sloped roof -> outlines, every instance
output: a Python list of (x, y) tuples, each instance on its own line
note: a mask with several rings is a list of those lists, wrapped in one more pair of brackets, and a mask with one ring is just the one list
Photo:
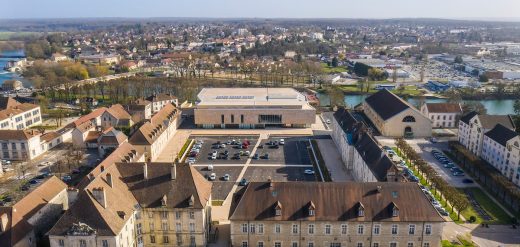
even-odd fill
[(469, 124), (469, 122), (474, 116), (478, 115), (478, 113), (474, 111), (470, 112), (461, 117), (460, 121), (465, 122), (463, 123)]
[(426, 103), (426, 107), (427, 107), (429, 113), (462, 113), (462, 109), (459, 103)]
[(409, 108), (413, 108), (409, 104), (396, 95), (385, 89), (383, 89), (371, 95), (364, 100), (383, 120), (387, 120), (398, 114), (403, 111)]
[(172, 163), (152, 163), (147, 165), (148, 178), (144, 180), (144, 169), (145, 163), (126, 163), (124, 164), (116, 164), (121, 174), (121, 179), (127, 184), (129, 189), (142, 207), (154, 207), (161, 206), (161, 200), (165, 194), (168, 201), (166, 207), (179, 208), (185, 208), (189, 207), (189, 200), (192, 195), (194, 199), (193, 208), (203, 209), (210, 198), (212, 183), (208, 181), (193, 167), (183, 164), (176, 165), (176, 179), (172, 181), (171, 176)]
[(501, 124), (497, 124), (494, 128), (489, 131), (485, 133), (486, 136), (503, 146), (506, 146), (507, 142), (508, 141), (518, 136), (518, 133), (506, 127)]
[(13, 98), (11, 97), (0, 97), (0, 110), (3, 110), (16, 106), (21, 104)]
[[(315, 204), (315, 215), (311, 220), (318, 221), (338, 221), (361, 222), (371, 221), (408, 222), (445, 222), (434, 208), (416, 183), (390, 183), (332, 182), (327, 183), (317, 182), (250, 182), (241, 197), (234, 203), (238, 203), (229, 220), (258, 220), (279, 221), (310, 220), (308, 213), (308, 206), (311, 201)], [(283, 205), (281, 216), (275, 216), (274, 206), (278, 201)], [(392, 217), (391, 205), (402, 205), (399, 209), (398, 217)], [(358, 217), (357, 211), (360, 202), (364, 207), (364, 217)]]
[(91, 121), (93, 119), (101, 116), (107, 109), (108, 108), (102, 107), (100, 108), (98, 108), (90, 113), (79, 118), (71, 123), (66, 127), (70, 128), (74, 128), (87, 121)]
[(121, 104), (117, 104), (113, 105), (105, 111), (117, 119), (131, 119), (131, 115), (127, 112)]
[(486, 129), (490, 129), (494, 128), (497, 124), (500, 124), (510, 129), (515, 129), (515, 125), (513, 120), (512, 119), (509, 115), (479, 115), (478, 117), (480, 121), (483, 128)]
[(177, 109), (171, 104), (166, 104), (163, 108), (152, 117), (149, 121), (145, 123), (129, 138), (129, 142), (135, 145), (150, 145), (154, 143), (155, 139), (157, 139), (162, 133), (178, 114), (177, 113)]
[(41, 133), (40, 131), (33, 129), (28, 129), (26, 130), (0, 130), (0, 140), (27, 140), (33, 137), (40, 135)]
[(67, 189), (67, 185), (62, 182), (59, 178), (52, 176), (12, 206), (8, 207), (0, 207), (0, 215), (6, 213), (9, 220), (8, 219), (7, 231), (0, 233), (0, 243), (5, 244), (5, 246), (13, 246), (25, 237), (33, 228), (33, 227), (28, 221), (35, 213), (47, 204), (62, 191)]
[(390, 169), (395, 166), (395, 165), (380, 147), (376, 141), (366, 132), (361, 134), (354, 147), (377, 179), (379, 181), (387, 181), (387, 174)]

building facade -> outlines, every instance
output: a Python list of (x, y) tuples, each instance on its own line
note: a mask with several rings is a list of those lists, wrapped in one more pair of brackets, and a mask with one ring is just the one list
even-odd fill
[(22, 130), (33, 126), (42, 125), (41, 111), (40, 106), (32, 104), (26, 103), (20, 103), (12, 98), (0, 98), (0, 130)]
[(392, 137), (430, 137), (432, 132), (432, 123), (430, 119), (408, 103), (386, 89), (384, 89), (366, 98), (362, 105), (364, 113), (376, 127), (383, 136)]
[(514, 131), (498, 123), (494, 128), (487, 132), (484, 136), (481, 157), (498, 170), (509, 180), (520, 187), (520, 136)]
[(249, 183), (243, 194), (236, 195), (236, 208), (231, 215), (231, 245), (235, 246), (316, 247), (320, 246), (333, 247), (350, 246), (361, 247), (386, 246), (395, 247), (399, 246), (422, 247), (440, 246), (440, 243), (444, 220), (435, 210), (416, 183), (348, 183), (260, 182)]
[(433, 128), (458, 128), (457, 124), (462, 114), (462, 109), (459, 103), (425, 103), (421, 108), (421, 112), (426, 116), (431, 119)]
[(254, 128), (277, 127), (287, 127), (306, 128), (311, 126), (315, 122), (316, 116), (316, 110), (309, 104), (304, 95), (293, 89), (289, 88), (204, 88), (198, 95), (199, 101), (194, 109), (195, 123), (198, 127), (205, 128)]

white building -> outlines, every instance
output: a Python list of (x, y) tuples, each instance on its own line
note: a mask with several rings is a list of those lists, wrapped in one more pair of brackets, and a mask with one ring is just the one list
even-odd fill
[(172, 104), (176, 107), (180, 107), (179, 106), (178, 98), (174, 96), (171, 94), (162, 93), (160, 94), (155, 94), (145, 99), (148, 100), (146, 101), (152, 102), (152, 114), (158, 112), (164, 107), (168, 104)]
[(432, 128), (457, 128), (457, 123), (462, 113), (462, 109), (459, 103), (425, 103), (421, 108), (421, 112), (425, 115), (432, 120)]
[(514, 131), (498, 123), (493, 129), (484, 134), (484, 137), (481, 157), (498, 170), (507, 178), (518, 186), (520, 186), (520, 136)]
[(368, 128), (362, 123), (356, 120), (354, 116), (348, 111), (341, 107), (334, 115), (334, 119), (331, 124), (332, 130), (332, 138), (338, 148), (342, 158), (343, 163), (347, 170), (351, 171), (355, 180), (361, 182), (401, 181), (400, 172), (390, 158), (386, 155), (377, 142), (368, 132)]
[(6, 98), (2, 97), (0, 100), (0, 130), (22, 130), (33, 126), (42, 125), (41, 111), (40, 106), (34, 104), (24, 103), (20, 103), (12, 98)]
[(32, 160), (37, 157), (65, 141), (69, 141), (66, 139), (70, 137), (70, 131), (64, 129), (57, 132), (50, 132), (43, 134), (37, 130), (32, 129), (30, 130), (0, 130), (0, 155), (1, 159), (23, 161)]
[(479, 115), (475, 112), (471, 112), (464, 116), (463, 116), (459, 122), (459, 142), (464, 146), (472, 153), (477, 156), (481, 157), (484, 135), (486, 133), (492, 129), (498, 124), (500, 124), (509, 129), (513, 131), (515, 130), (515, 126), (512, 118), (508, 115)]

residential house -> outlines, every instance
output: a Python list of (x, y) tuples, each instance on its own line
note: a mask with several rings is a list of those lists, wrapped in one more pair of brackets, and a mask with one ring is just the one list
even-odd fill
[(132, 118), (130, 114), (125, 110), (123, 106), (119, 104), (114, 104), (116, 105), (113, 105), (104, 112), (101, 116), (101, 126), (105, 128), (112, 127), (131, 127), (133, 124)]
[(69, 203), (67, 192), (67, 185), (54, 175), (43, 182), (18, 201), (7, 205), (0, 206), (0, 242), (1, 246), (25, 247), (34, 247), (41, 245), (39, 242), (50, 228), (57, 222), (63, 211), (68, 209)]
[(0, 130), (22, 130), (33, 126), (42, 125), (41, 110), (39, 105), (27, 103), (21, 103), (10, 97), (0, 97)]
[(168, 104), (172, 104), (176, 107), (180, 107), (179, 106), (178, 98), (174, 96), (171, 94), (163, 93), (159, 93), (161, 94), (155, 94), (145, 99), (148, 101), (152, 102), (152, 113), (155, 113), (159, 111), (165, 106)]
[(127, 136), (122, 132), (110, 127), (111, 128), (107, 129), (101, 133), (97, 140), (97, 144), (98, 152), (101, 157), (105, 157), (106, 154), (112, 152), (124, 143), (126, 143), (128, 140)]
[(386, 246), (431, 247), (440, 245), (444, 222), (442, 218), (416, 183), (332, 182), (328, 183), (312, 182), (252, 182), (235, 195), (230, 220), (231, 246), (293, 246), (329, 246), (333, 247), (350, 246), (363, 247)]
[(212, 184), (205, 179), (195, 168), (185, 165), (166, 163), (118, 163), (106, 168), (89, 182), (85, 189), (81, 191), (75, 204), (63, 215), (55, 226), (49, 231), (50, 247), (72, 246), (112, 246), (116, 247), (145, 246), (206, 246), (210, 226), (211, 190)]
[(481, 157), (498, 170), (509, 180), (520, 187), (520, 137), (518, 133), (511, 129), (500, 124), (496, 124), (495, 127), (484, 134)]
[(457, 124), (462, 114), (462, 109), (459, 103), (424, 103), (421, 108), (421, 112), (426, 116), (432, 120), (432, 128), (458, 128)]
[(166, 147), (169, 141), (174, 135), (181, 122), (179, 116), (180, 112), (173, 104), (167, 104), (148, 121), (143, 124), (140, 128), (135, 131), (129, 139), (129, 142), (141, 153), (145, 155), (147, 160), (154, 161), (157, 157)]
[(484, 137), (484, 134), (491, 130), (498, 124), (500, 124), (505, 127), (513, 131), (516, 129), (513, 119), (508, 115), (494, 115), (478, 114), (475, 112), (470, 112), (461, 118), (459, 122), (459, 142), (469, 150), (473, 154), (480, 157), (482, 153), (482, 149)]
[(132, 116), (132, 121), (135, 123), (148, 119), (151, 119), (152, 113), (152, 102), (149, 101), (144, 99), (138, 99), (133, 101), (129, 104), (126, 107), (127, 112)]

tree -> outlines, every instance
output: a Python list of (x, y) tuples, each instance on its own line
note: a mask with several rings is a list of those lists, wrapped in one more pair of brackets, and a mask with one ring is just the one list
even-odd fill
[(461, 64), (463, 63), (463, 59), (461, 55), (457, 55), (454, 59), (454, 63)]
[(381, 69), (375, 68), (370, 68), (368, 71), (368, 76), (370, 80), (375, 81), (381, 81), (386, 79), (387, 78), (387, 74), (383, 71)]
[(477, 112), (479, 115), (483, 115), (487, 113), (487, 110), (484, 105), (480, 102), (467, 102), (463, 104), (462, 103), (462, 107), (463, 113), (467, 113), (473, 111)]
[(339, 62), (337, 57), (335, 57), (332, 59), (331, 66), (333, 67), (337, 67)]
[(329, 96), (330, 102), (330, 106), (345, 106), (345, 96), (343, 92), (339, 87), (335, 86), (332, 86), (327, 89), (327, 93)]

